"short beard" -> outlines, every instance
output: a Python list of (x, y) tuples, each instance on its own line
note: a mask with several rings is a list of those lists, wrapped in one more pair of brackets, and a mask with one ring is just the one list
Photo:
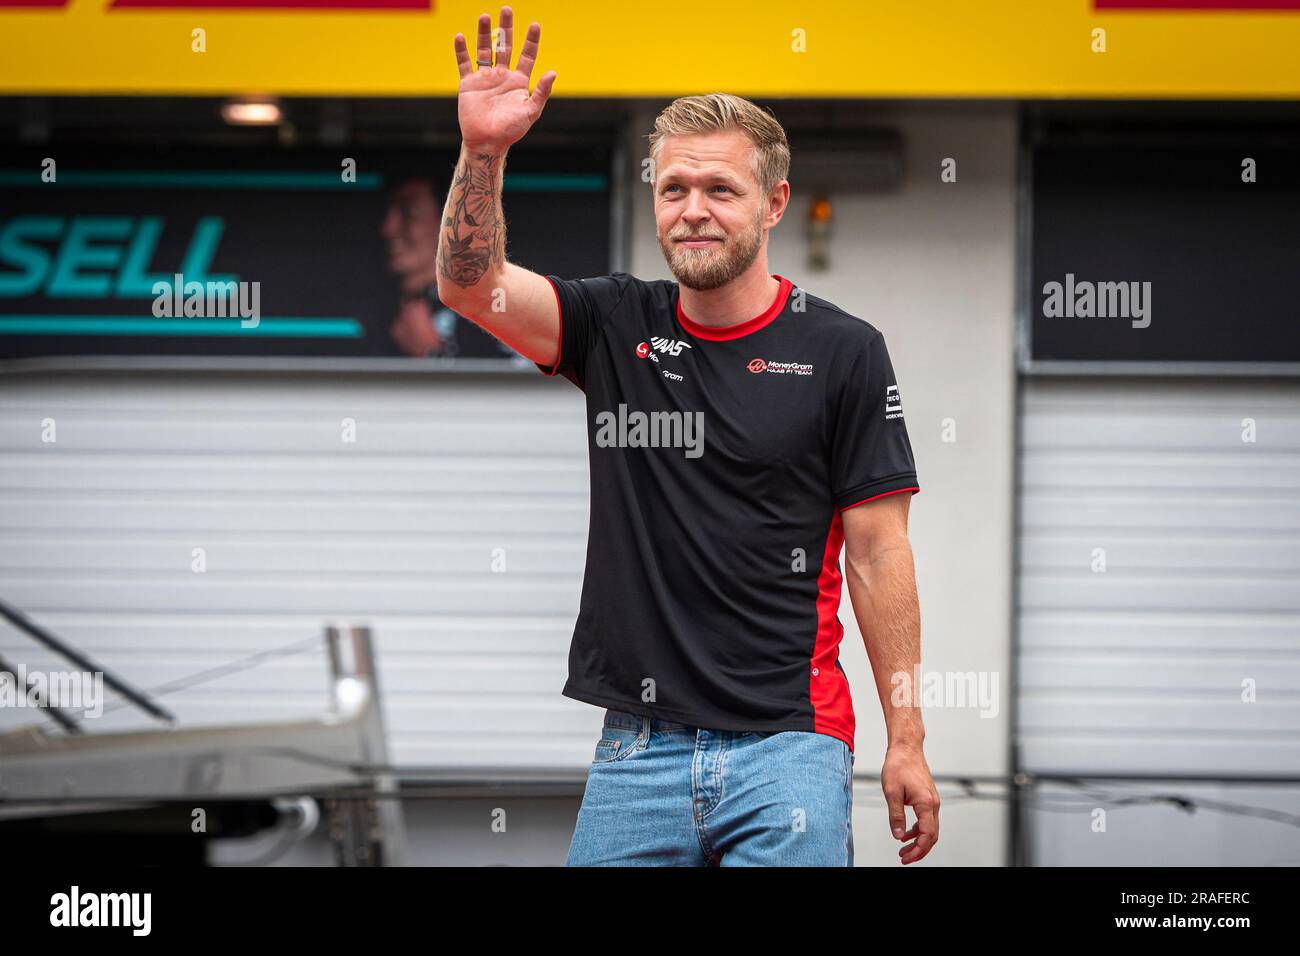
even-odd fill
[(724, 239), (720, 250), (710, 249), (695, 250), (679, 246), (674, 240), (660, 240), (661, 250), (671, 271), (681, 286), (698, 291), (708, 291), (722, 287), (744, 273), (754, 262), (762, 246), (764, 235), (761, 225), (763, 216), (761, 208), (752, 228), (734, 239)]

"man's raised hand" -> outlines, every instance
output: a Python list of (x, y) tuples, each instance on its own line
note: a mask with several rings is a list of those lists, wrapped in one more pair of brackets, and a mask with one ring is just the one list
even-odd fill
[[(503, 152), (524, 136), (540, 116), (551, 91), (556, 75), (553, 69), (542, 76), (530, 95), (529, 84), (538, 49), (541, 28), (538, 22), (531, 23), (515, 70), (510, 68), (512, 52), (513, 15), (510, 7), (503, 7), (501, 11), (495, 65), (476, 67), (470, 57), (464, 35), (457, 33), (454, 43), (460, 77), (458, 100), (458, 117), (463, 141), (470, 149), (491, 152)], [(491, 19), (487, 13), (480, 15), (477, 31), (477, 61), (493, 62)]]

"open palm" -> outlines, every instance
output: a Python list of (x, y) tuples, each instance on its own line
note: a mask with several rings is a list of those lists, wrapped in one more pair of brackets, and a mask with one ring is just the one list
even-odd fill
[(460, 77), (458, 100), (458, 115), (462, 138), (469, 148), (504, 150), (523, 137), (540, 116), (551, 91), (556, 75), (555, 70), (544, 73), (531, 95), (529, 91), (530, 78), (536, 59), (540, 36), (540, 23), (531, 23), (516, 69), (511, 69), (513, 17), (510, 7), (502, 7), (500, 15), (495, 65), (482, 65), (493, 61), (491, 18), (487, 13), (479, 17), (477, 33), (477, 53), (478, 69), (474, 70), (463, 34), (456, 34), (454, 45)]

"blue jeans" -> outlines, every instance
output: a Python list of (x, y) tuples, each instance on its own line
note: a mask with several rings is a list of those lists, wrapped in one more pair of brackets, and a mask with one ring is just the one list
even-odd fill
[(591, 766), (566, 865), (709, 866), (853, 866), (852, 775), (854, 756), (846, 743), (829, 735), (811, 731), (749, 732), (699, 728), (608, 709)]

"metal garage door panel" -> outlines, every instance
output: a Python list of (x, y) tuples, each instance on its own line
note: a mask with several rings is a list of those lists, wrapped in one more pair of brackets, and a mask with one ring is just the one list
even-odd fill
[[(303, 651), (166, 697), (186, 725), (286, 719), (324, 706), (324, 655), (312, 640), (327, 622), (367, 624), (376, 636), (392, 758), (399, 764), (586, 767), (601, 711), (560, 696), (580, 591), (588, 525), (587, 445), (581, 393), (568, 383), (530, 375), (368, 376), (296, 376), (291, 383), (258, 377), (156, 375), (15, 375), (0, 384), (0, 595), (139, 686), (149, 688), (269, 649), (304, 643)], [(57, 666), (25, 636), (0, 627), (0, 655), (33, 668)], [(105, 730), (146, 723), (126, 708), (101, 718)], [(356, 420), (357, 442), (340, 441), (341, 419)], [(57, 444), (41, 444), (42, 421), (57, 422)], [(207, 571), (197, 575), (190, 567), (195, 546), (205, 550)], [(0, 715), (0, 727), (29, 718), (17, 711)]]
[[(1019, 732), (1023, 765), (1030, 771), (1195, 774), (1287, 774), (1300, 769), (1300, 383), (1256, 381), (1037, 379), (1026, 382), (1022, 428), (1018, 603)], [(1254, 419), (1256, 442), (1242, 442), (1242, 420)], [(1242, 680), (1254, 681), (1256, 702), (1242, 702)], [(1095, 549), (1104, 549), (1105, 572), (1094, 571)]]

